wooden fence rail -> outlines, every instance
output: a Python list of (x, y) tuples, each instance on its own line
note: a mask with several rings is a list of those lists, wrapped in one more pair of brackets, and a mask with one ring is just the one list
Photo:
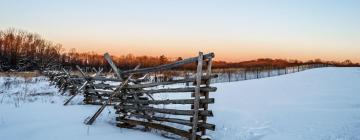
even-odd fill
[[(103, 56), (111, 67), (116, 77), (110, 77), (100, 76), (101, 70), (95, 69), (96, 75), (90, 76), (83, 72), (81, 68), (77, 66), (81, 76), (72, 75), (64, 69), (61, 71), (51, 71), (45, 72), (49, 79), (60, 88), (64, 92), (71, 89), (70, 97), (65, 101), (64, 105), (67, 105), (77, 94), (83, 94), (85, 104), (100, 105), (100, 107), (90, 119), (85, 123), (89, 125), (93, 124), (105, 107), (110, 105), (114, 106), (117, 115), (116, 120), (119, 127), (131, 128), (137, 126), (143, 126), (146, 130), (151, 129), (156, 129), (175, 134), (182, 137), (193, 140), (202, 139), (207, 130), (215, 131), (215, 125), (207, 122), (207, 117), (214, 116), (213, 112), (208, 108), (208, 104), (215, 104), (215, 99), (209, 97), (211, 92), (215, 92), (218, 88), (210, 86), (210, 80), (218, 76), (211, 73), (212, 61), (214, 57), (214, 53), (204, 54), (201, 51), (197, 57), (190, 58), (168, 64), (147, 68), (140, 68), (138, 66), (132, 70), (123, 71), (118, 69), (108, 53)], [(195, 73), (184, 78), (180, 79), (157, 82), (153, 81), (147, 82), (140, 78), (134, 78), (134, 75), (150, 75), (150, 73), (157, 73), (165, 71), (169, 71), (173, 69), (191, 63), (197, 63), (197, 68)], [(166, 94), (170, 96), (174, 94), (189, 94), (188, 98), (168, 99), (158, 98), (157, 94)], [(172, 108), (168, 108), (167, 105), (175, 105), (183, 108), (180, 109)], [(194, 83), (190, 86), (185, 86), (180, 83), (188, 83), (190, 82)], [(108, 83), (118, 83), (117, 85)]]
[[(138, 126), (143, 126), (145, 130), (156, 129), (177, 135), (192, 140), (207, 139), (206, 135), (208, 130), (215, 131), (215, 124), (208, 123), (208, 117), (213, 117), (214, 113), (210, 110), (209, 104), (215, 104), (215, 98), (210, 98), (211, 92), (216, 92), (217, 88), (210, 85), (214, 82), (222, 82), (252, 79), (266, 77), (291, 73), (313, 68), (322, 67), (327, 65), (310, 65), (298, 66), (290, 68), (271, 70), (265, 72), (258, 69), (252, 71), (244, 70), (240, 73), (220, 72), (214, 72), (212, 69), (212, 61), (215, 55), (213, 53), (203, 54), (201, 51), (198, 56), (167, 64), (146, 68), (140, 68), (140, 65), (131, 70), (121, 71), (115, 64), (108, 53), (104, 54), (105, 59), (111, 67), (114, 75), (110, 76), (102, 73), (102, 68), (92, 70), (97, 72), (93, 75), (86, 74), (78, 65), (77, 68), (81, 75), (75, 75), (64, 69), (60, 71), (48, 71), (44, 72), (49, 78), (52, 84), (56, 85), (60, 89), (62, 95), (68, 92), (70, 97), (65, 101), (64, 105), (68, 105), (74, 97), (80, 94), (84, 96), (83, 104), (95, 105), (99, 105), (99, 109), (85, 123), (89, 125), (93, 124), (104, 109), (108, 106), (113, 106), (117, 115), (115, 119), (118, 127), (131, 128)], [(144, 80), (147, 76), (173, 70), (174, 68), (183, 66), (191, 63), (196, 64), (196, 72), (188, 73), (181, 78), (171, 78), (159, 81), (148, 81)], [(166, 97), (178, 97), (178, 95), (186, 94), (191, 95), (181, 98), (164, 98), (158, 95), (166, 94)], [(233, 80), (236, 73), (238, 80)], [(185, 87), (184, 83), (188, 84)]]

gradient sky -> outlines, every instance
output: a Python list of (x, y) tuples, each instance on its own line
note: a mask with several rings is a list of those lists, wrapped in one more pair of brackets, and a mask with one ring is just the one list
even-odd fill
[(47, 39), (62, 44), (65, 49), (75, 48), (79, 51), (95, 51), (100, 53), (109, 52), (113, 54), (124, 54), (131, 53), (137, 55), (154, 55), (181, 56), (185, 57), (197, 55), (197, 51), (210, 52), (215, 52), (217, 60), (237, 61), (267, 57), (272, 58), (298, 59), (305, 60), (319, 58), (327, 60), (340, 60), (349, 59), (360, 63), (360, 0), (232, 0), (130, 0), (124, 1), (94, 0), (0, 0), (0, 30), (12, 27), (38, 33)]

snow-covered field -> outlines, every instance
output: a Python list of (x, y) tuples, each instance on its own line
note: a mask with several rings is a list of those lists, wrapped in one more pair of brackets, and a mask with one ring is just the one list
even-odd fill
[[(210, 106), (215, 116), (208, 121), (216, 125), (216, 131), (208, 133), (213, 139), (220, 140), (360, 140), (360, 68), (320, 68), (276, 77), (228, 83), (219, 83), (212, 85), (218, 87), (218, 91), (210, 95), (215, 98), (215, 104)], [(158, 133), (143, 132), (138, 130), (122, 129), (115, 126), (115, 116), (114, 111), (111, 107), (107, 108), (92, 126), (86, 125), (82, 122), (97, 110), (99, 106), (81, 105), (75, 104), (67, 106), (62, 106), (62, 101), (68, 97), (59, 96), (56, 88), (49, 86), (49, 82), (43, 76), (27, 80), (17, 77), (14, 83), (9, 84), (9, 80), (14, 82), (13, 78), (0, 77), (0, 140), (16, 139), (37, 140), (57, 139), (61, 140), (123, 139), (135, 140), (139, 139), (158, 140), (166, 139)], [(76, 102), (81, 102), (79, 98)]]

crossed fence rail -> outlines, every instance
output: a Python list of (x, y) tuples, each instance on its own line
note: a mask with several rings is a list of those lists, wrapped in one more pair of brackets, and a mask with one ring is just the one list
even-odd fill
[[(117, 115), (116, 119), (118, 127), (131, 128), (141, 126), (147, 130), (155, 129), (165, 131), (191, 140), (200, 139), (210, 139), (206, 136), (207, 130), (215, 131), (215, 125), (208, 123), (207, 118), (213, 116), (213, 112), (209, 108), (208, 104), (213, 104), (216, 100), (210, 97), (210, 92), (215, 92), (217, 88), (210, 86), (211, 79), (218, 77), (212, 73), (212, 60), (214, 57), (214, 53), (204, 54), (201, 51), (197, 57), (190, 58), (159, 66), (146, 68), (140, 68), (140, 64), (132, 70), (122, 71), (116, 67), (109, 54), (105, 53), (104, 57), (111, 67), (116, 76), (111, 78), (101, 74), (102, 69), (96, 70), (96, 74), (91, 76), (84, 73), (80, 67), (77, 66), (81, 76), (73, 75), (63, 68), (62, 71), (48, 71), (44, 72), (49, 78), (52, 84), (57, 85), (64, 95), (67, 90), (70, 96), (63, 105), (68, 105), (74, 97), (80, 94), (84, 96), (84, 104), (99, 105), (100, 107), (90, 119), (85, 122), (89, 125), (94, 123), (97, 117), (99, 116), (106, 106), (113, 105)], [(181, 79), (162, 81), (158, 82), (154, 81), (144, 81), (144, 76), (154, 73), (169, 71), (174, 68), (182, 66), (196, 62), (197, 68), (193, 74)], [(155, 95), (160, 94), (164, 94), (171, 95), (180, 93), (191, 94), (190, 98), (175, 98), (162, 99)], [(180, 109), (170, 107), (175, 104), (182, 107)], [(193, 85), (185, 86), (180, 83), (189, 83), (190, 81)]]
[[(297, 72), (309, 69), (328, 66), (329, 65), (315, 64), (298, 66), (281, 69), (255, 69), (249, 70), (213, 72), (212, 67), (212, 60), (214, 57), (214, 53), (204, 54), (200, 52), (197, 57), (190, 58), (168, 64), (145, 68), (140, 68), (140, 65), (131, 70), (121, 71), (113, 62), (109, 54), (104, 55), (105, 59), (111, 67), (114, 75), (110, 76), (103, 73), (103, 69), (93, 69), (96, 73), (93, 75), (87, 75), (78, 65), (77, 68), (81, 75), (75, 75), (62, 68), (62, 70), (43, 72), (49, 77), (51, 84), (55, 84), (59, 89), (63, 95), (68, 91), (70, 97), (65, 101), (64, 105), (68, 105), (74, 97), (80, 94), (84, 96), (83, 104), (99, 105), (99, 108), (90, 119), (85, 122), (89, 125), (94, 123), (97, 117), (99, 116), (106, 106), (113, 106), (117, 115), (116, 119), (118, 127), (127, 128), (132, 128), (141, 126), (148, 130), (154, 129), (169, 132), (185, 138), (193, 140), (198, 139), (210, 139), (206, 136), (207, 130), (215, 131), (215, 125), (207, 122), (207, 117), (213, 117), (213, 112), (209, 109), (209, 105), (214, 103), (215, 99), (210, 97), (210, 92), (215, 92), (217, 88), (210, 86), (211, 83), (236, 81), (254, 79), (274, 76)], [(171, 77), (166, 79), (158, 80), (146, 80), (149, 75), (155, 75), (167, 71), (171, 71), (175, 68), (183, 66), (194, 62), (197, 66), (196, 71), (188, 73), (180, 78)], [(191, 98), (162, 98), (156, 95), (161, 94), (165, 94), (170, 96), (182, 93), (191, 94)], [(176, 108), (171, 108), (172, 105), (176, 105)]]

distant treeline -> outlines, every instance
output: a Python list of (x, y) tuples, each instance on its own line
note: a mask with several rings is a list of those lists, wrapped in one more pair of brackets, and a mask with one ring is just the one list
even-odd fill
[(352, 63), (351, 60), (346, 60), (342, 62), (332, 61), (324, 61), (320, 59), (311, 60), (307, 61), (291, 60), (278, 59), (262, 58), (260, 59), (247, 61), (237, 62), (229, 63), (231, 62), (220, 61), (216, 61), (214, 67), (217, 68), (245, 68), (249, 69), (254, 68), (271, 68), (269, 69), (278, 68), (283, 68), (297, 66), (302, 65), (321, 64), (332, 66), (343, 67), (356, 67), (360, 66), (360, 64), (358, 63)]
[[(98, 54), (94, 52), (78, 52), (74, 49), (70, 49), (69, 51), (65, 51), (61, 44), (54, 43), (41, 37), (41, 36), (37, 34), (15, 29), (8, 29), (0, 32), (0, 71), (17, 71), (40, 70), (47, 68), (54, 68), (62, 66), (74, 68), (77, 65), (85, 67), (104, 67), (109, 69), (108, 65), (105, 61), (102, 54)], [(213, 67), (217, 69), (234, 68), (281, 68), (306, 64), (326, 64), (336, 66), (359, 66), (359, 63), (352, 63), (349, 59), (342, 62), (328, 61), (324, 61), (317, 59), (304, 62), (296, 60), (273, 59), (265, 58), (266, 59), (261, 59), (232, 63), (221, 61), (214, 61)], [(163, 55), (159, 56), (135, 56), (131, 54), (126, 54), (128, 55), (113, 56), (113, 59), (120, 69), (129, 69), (134, 68), (137, 64), (141, 64), (141, 67), (149, 67), (169, 63), (173, 61), (182, 60), (183, 58), (179, 57), (175, 59), (167, 57)], [(179, 69), (191, 69), (195, 68), (195, 65), (187, 65)]]

